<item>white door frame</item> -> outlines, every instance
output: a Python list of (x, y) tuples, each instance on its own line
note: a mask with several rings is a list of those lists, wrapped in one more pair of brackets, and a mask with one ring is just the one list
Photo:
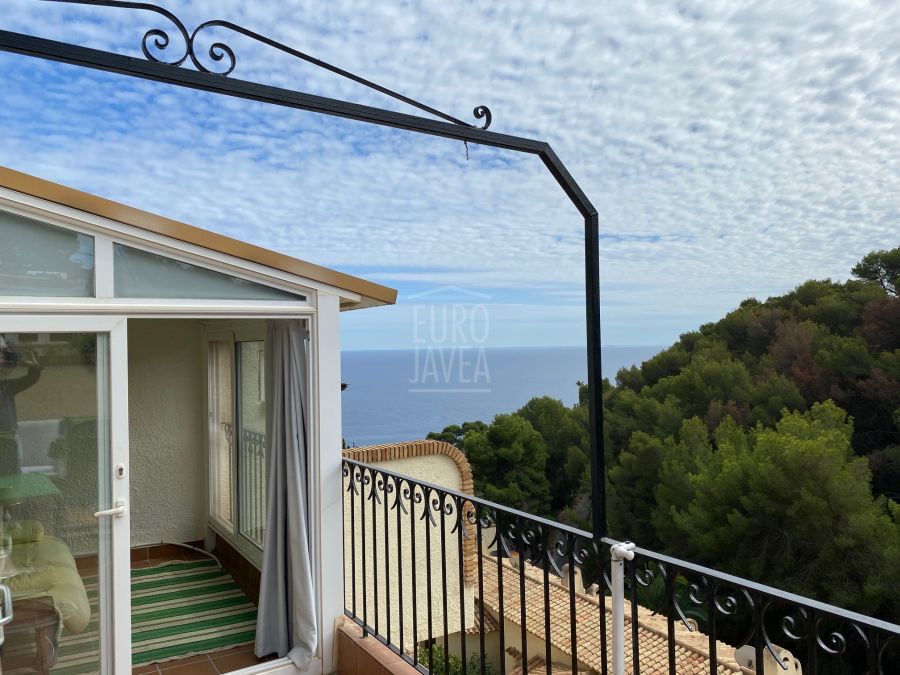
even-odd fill
[(100, 546), (98, 553), (98, 568), (101, 575), (106, 574), (107, 578), (100, 586), (100, 598), (101, 674), (106, 675), (131, 672), (131, 658), (130, 520), (127, 508), (129, 500), (129, 471), (127, 320), (122, 316), (104, 316), (64, 315), (46, 316), (24, 315), (0, 315), (0, 331), (19, 333), (100, 333), (109, 335), (109, 353), (108, 364), (98, 364), (98, 378), (106, 371), (108, 379), (106, 392), (109, 400), (110, 465), (108, 469), (111, 482), (110, 490), (111, 504), (98, 504), (98, 510), (111, 508), (118, 500), (126, 500), (125, 517), (109, 517), (112, 560), (107, 559), (108, 553), (106, 547)]
[[(314, 292), (310, 297), (312, 306), (300, 306), (284, 312), (284, 307), (260, 309), (258, 303), (235, 303), (219, 301), (172, 302), (171, 306), (145, 313), (123, 306), (115, 308), (124, 314), (90, 314), (90, 303), (79, 302), (52, 304), (45, 307), (46, 314), (4, 314), (9, 310), (29, 311), (27, 300), (15, 308), (0, 299), (0, 332), (93, 332), (110, 334), (110, 357), (111, 473), (119, 463), (126, 467), (123, 480), (113, 479), (112, 501), (129, 500), (128, 353), (127, 322), (131, 318), (240, 319), (307, 318), (311, 335), (310, 380), (311, 405), (310, 442), (314, 451), (309, 475), (311, 547), (320, 625), (319, 653), (304, 670), (296, 668), (289, 659), (284, 658), (237, 671), (234, 673), (301, 673), (316, 675), (337, 670), (334, 658), (335, 621), (343, 616), (343, 566), (324, 567), (320, 558), (326, 550), (342, 552), (341, 480), (340, 369), (339, 326), (340, 296)], [(107, 639), (105, 666), (100, 675), (131, 672), (130, 517), (113, 519), (113, 559), (110, 584), (115, 607), (105, 615), (115, 614), (121, 619), (100, 627)], [(323, 447), (329, 448), (328, 458), (321, 457)]]

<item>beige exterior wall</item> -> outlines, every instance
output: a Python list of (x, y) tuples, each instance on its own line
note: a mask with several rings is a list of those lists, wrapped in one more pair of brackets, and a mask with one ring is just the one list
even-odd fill
[(204, 390), (206, 383), (203, 366), (200, 322), (195, 320), (131, 320), (128, 327), (129, 341), (129, 407), (130, 427), (131, 545), (135, 546), (163, 541), (180, 542), (204, 539), (205, 534), (207, 479), (206, 468)]
[[(495, 672), (500, 673), (500, 652), (499, 631), (493, 631), (485, 634), (485, 661), (494, 667)], [(466, 646), (467, 660), (473, 658), (480, 659), (480, 634), (466, 634)], [(461, 633), (457, 632), (449, 636), (448, 642), (449, 646), (449, 653), (454, 656), (461, 657), (462, 651)], [(514, 668), (514, 659), (507, 658), (507, 673)], [(438, 639), (438, 645), (443, 648), (443, 641)]]
[[(521, 625), (507, 620), (504, 623), (504, 635), (503, 650), (501, 646), (499, 629), (489, 632), (485, 635), (485, 660), (492, 665), (497, 673), (501, 672), (500, 665), (501, 653), (505, 659), (505, 672), (510, 672), (516, 668), (519, 663), (519, 659), (505, 650), (511, 648), (522, 654)], [(526, 635), (527, 655), (529, 660), (537, 656), (545, 659), (546, 644), (543, 639), (527, 631)], [(571, 673), (571, 656), (551, 645), (551, 655), (554, 671), (559, 672)], [(476, 634), (466, 634), (466, 651), (469, 658), (480, 659), (480, 635)], [(461, 633), (454, 633), (448, 640), (450, 655), (461, 657), (462, 648)], [(590, 672), (589, 667), (579, 662), (579, 671)], [(443, 642), (439, 639), (438, 643), (442, 648)]]
[[(412, 651), (413, 637), (413, 604), (416, 606), (416, 637), (419, 642), (428, 638), (428, 558), (426, 544), (426, 521), (422, 520), (423, 504), (414, 504), (415, 522), (411, 525), (409, 512), (401, 512), (399, 527), (397, 521), (397, 510), (391, 508), (396, 493), (390, 493), (386, 527), (383, 503), (376, 504), (373, 517), (373, 500), (367, 499), (363, 507), (358, 493), (354, 499), (353, 511), (355, 522), (356, 614), (363, 617), (363, 551), (361, 522), (365, 511), (366, 559), (365, 563), (367, 622), (374, 627), (376, 606), (378, 611), (378, 632), (397, 645), (401, 644), (399, 621), (401, 611), (400, 588), (403, 593), (403, 644), (406, 651)], [(460, 586), (459, 581), (461, 561), (457, 533), (451, 532), (455, 518), (445, 517), (444, 535), (446, 546), (442, 548), (440, 513), (432, 509), (437, 524), (430, 528), (432, 634), (437, 637), (444, 634), (443, 598), (446, 590), (447, 601), (447, 632), (452, 634), (473, 625), (474, 592), (471, 584), (464, 583), (463, 612), (460, 611)], [(431, 454), (369, 463), (387, 470), (460, 491), (465, 481), (455, 459), (443, 454)], [(349, 492), (344, 490), (344, 519), (345, 599), (348, 607), (352, 606), (351, 551), (351, 500)], [(416, 597), (412, 595), (411, 542), (414, 537), (416, 548)], [(402, 504), (409, 510), (410, 502), (401, 497)], [(376, 569), (378, 580), (377, 596), (374, 587)], [(383, 489), (375, 488), (379, 497), (384, 495)], [(371, 495), (367, 486), (366, 496)]]

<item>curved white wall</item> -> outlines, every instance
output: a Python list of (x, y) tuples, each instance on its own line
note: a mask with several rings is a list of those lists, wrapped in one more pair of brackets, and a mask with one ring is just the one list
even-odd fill
[[(385, 525), (383, 503), (376, 505), (373, 524), (373, 501), (367, 500), (364, 508), (366, 531), (366, 598), (368, 623), (374, 626), (376, 602), (379, 616), (378, 631), (399, 646), (401, 638), (399, 627), (401, 586), (403, 594), (403, 645), (408, 652), (412, 646), (413, 604), (416, 605), (416, 640), (421, 641), (428, 638), (428, 570), (426, 548), (425, 522), (421, 518), (423, 505), (415, 505), (415, 524), (411, 525), (408, 513), (402, 513), (398, 529), (396, 510), (389, 509)], [(463, 596), (463, 612), (460, 611), (460, 589), (459, 578), (460, 560), (457, 533), (451, 532), (454, 519), (447, 517), (445, 524), (445, 548), (441, 546), (440, 514), (432, 510), (437, 526), (430, 527), (432, 632), (435, 637), (444, 635), (443, 595), (446, 587), (447, 605), (447, 634), (453, 634), (474, 624), (474, 594), (471, 585), (465, 585)], [(441, 453), (372, 463), (379, 468), (459, 491), (462, 484), (459, 467), (452, 458)], [(362, 579), (363, 555), (361, 520), (364, 514), (358, 494), (354, 501), (356, 588), (356, 612), (361, 618), (363, 599)], [(351, 509), (349, 492), (344, 492), (344, 522), (345, 600), (350, 608), (352, 600)], [(414, 537), (416, 544), (416, 597), (412, 595), (411, 541)], [(375, 564), (378, 572), (378, 592), (374, 594)], [(389, 566), (390, 593), (388, 592), (385, 572)], [(390, 633), (387, 627), (390, 601)], [(377, 490), (380, 497), (384, 490)], [(373, 547), (373, 531), (376, 535)]]

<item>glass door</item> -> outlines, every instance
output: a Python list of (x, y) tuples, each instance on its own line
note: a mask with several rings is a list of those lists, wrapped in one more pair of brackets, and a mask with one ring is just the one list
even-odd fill
[(237, 351), (238, 431), (238, 451), (239, 469), (238, 473), (239, 533), (261, 552), (264, 546), (266, 521), (267, 493), (266, 411), (264, 374), (265, 344), (263, 340), (236, 342)]
[[(129, 616), (130, 599), (127, 500), (127, 394), (120, 391), (125, 366), (124, 321), (31, 317), (18, 320), (0, 316), (0, 592), (4, 599), (0, 631), (0, 673), (109, 673), (130, 671), (130, 638), (128, 622), (115, 622), (115, 616)], [(72, 332), (58, 332), (60, 327), (71, 328)]]
[(208, 415), (209, 465), (209, 506), (210, 522), (223, 537), (254, 564), (260, 566), (265, 538), (267, 502), (267, 485), (265, 352), (264, 329), (258, 326), (246, 326), (234, 331), (212, 331), (207, 334)]

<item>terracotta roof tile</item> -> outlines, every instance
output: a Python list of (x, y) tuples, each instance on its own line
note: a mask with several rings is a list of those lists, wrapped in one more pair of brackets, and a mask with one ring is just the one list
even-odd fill
[[(548, 671), (545, 660), (539, 656), (534, 656), (528, 660), (527, 674), (532, 675), (547, 675)], [(552, 675), (572, 675), (571, 666), (552, 662), (550, 671)], [(520, 663), (507, 675), (524, 675), (525, 671)], [(579, 670), (577, 675), (585, 674), (592, 672), (587, 670)], [(516, 653), (518, 659), (521, 661), (521, 655)]]
[[(474, 609), (473, 614), (474, 620), (474, 624), (465, 630), (467, 634), (479, 634), (482, 632), (481, 617), (481, 610), (482, 606), (480, 600), (476, 598), (474, 601)], [(484, 621), (483, 632), (488, 633), (499, 630), (500, 625), (494, 613), (489, 609), (484, 607), (483, 617)]]
[[(578, 663), (598, 672), (602, 669), (601, 615), (606, 619), (606, 644), (611, 645), (609, 598), (602, 612), (597, 597), (575, 594), (575, 644)], [(665, 617), (651, 615), (649, 610), (644, 609), (638, 623), (640, 669), (643, 674), (668, 672), (668, 652), (667, 621)], [(691, 632), (678, 622), (674, 632), (676, 671), (679, 675), (706, 675), (711, 671), (707, 636), (697, 631)], [(570, 595), (568, 589), (551, 577), (548, 591), (550, 602), (550, 643), (565, 654), (572, 654), (572, 637), (570, 627)], [(541, 639), (547, 639), (544, 622), (544, 592), (542, 571), (527, 564), (524, 579), (524, 606), (526, 630)], [(517, 566), (503, 561), (503, 616), (510, 621), (522, 626), (521, 576)], [(484, 605), (499, 614), (498, 563), (496, 558), (484, 555)], [(734, 660), (732, 647), (719, 642), (717, 646), (717, 672), (723, 675), (738, 675), (743, 672)], [(626, 655), (625, 673), (633, 673), (633, 655), (629, 648)], [(626, 632), (630, 635), (630, 605), (626, 602)]]

